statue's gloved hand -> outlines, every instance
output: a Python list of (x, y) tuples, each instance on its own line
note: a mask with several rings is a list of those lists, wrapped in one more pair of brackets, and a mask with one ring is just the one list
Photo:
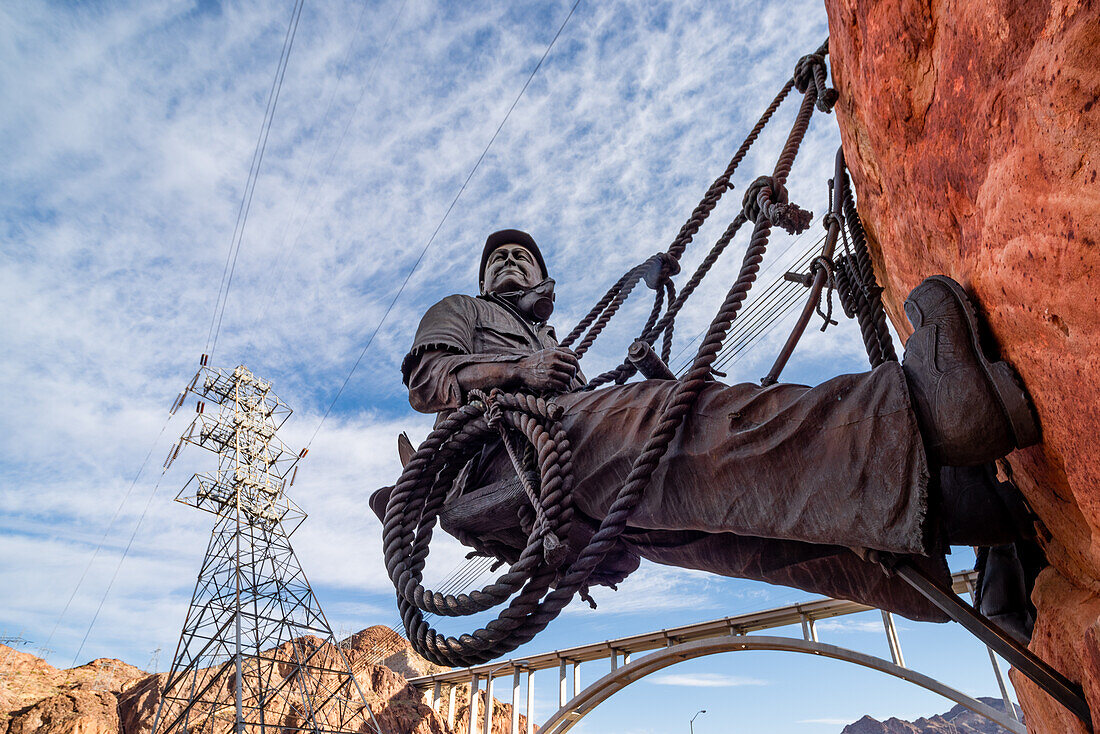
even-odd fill
[(524, 387), (536, 392), (561, 392), (566, 389), (579, 370), (579, 357), (571, 350), (560, 346), (541, 350), (520, 359), (515, 365), (516, 379)]

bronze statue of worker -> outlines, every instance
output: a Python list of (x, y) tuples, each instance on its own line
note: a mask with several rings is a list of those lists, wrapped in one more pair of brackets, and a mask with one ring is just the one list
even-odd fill
[[(795, 587), (811, 592), (857, 601), (920, 620), (946, 621), (944, 614), (903, 582), (887, 575), (852, 549), (869, 549), (904, 556), (941, 580), (949, 578), (944, 553), (950, 544), (989, 545), (1011, 542), (1028, 532), (1028, 514), (1019, 497), (994, 481), (940, 481), (941, 467), (981, 465), (1035, 439), (1027, 400), (1004, 363), (990, 361), (978, 344), (976, 316), (960, 285), (937, 275), (915, 288), (905, 306), (914, 328), (902, 363), (888, 362), (869, 372), (838, 376), (817, 385), (706, 384), (657, 469), (615, 547), (592, 577), (592, 583), (614, 584), (637, 567), (639, 559)], [(481, 255), (479, 296), (453, 295), (430, 307), (401, 366), (411, 405), (420, 412), (445, 414), (465, 404), (471, 391), (495, 388), (555, 394), (554, 401), (564, 409), (561, 421), (573, 449), (573, 528), (566, 546), (582, 547), (599, 526), (674, 388), (674, 380), (646, 380), (585, 392), (576, 354), (557, 345), (550, 319), (554, 286), (541, 251), (531, 235), (514, 229), (490, 234)], [(498, 443), (489, 445), (465, 468), (454, 492), (461, 495), (515, 476), (513, 465)], [(481, 547), (523, 548), (524, 536), (516, 519), (497, 512), (456, 534), (477, 534)], [(389, 490), (379, 490), (371, 504), (382, 516)]]

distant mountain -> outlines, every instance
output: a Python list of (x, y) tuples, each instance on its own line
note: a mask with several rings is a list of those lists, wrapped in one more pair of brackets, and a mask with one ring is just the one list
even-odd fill
[[(840, 734), (1006, 734), (1007, 730), (991, 721), (972, 712), (958, 704), (947, 713), (927, 718), (922, 717), (911, 722), (892, 717), (884, 721), (867, 716), (845, 727)], [(1004, 702), (1000, 699), (990, 698), (979, 698), (978, 700), (1001, 711), (1005, 710)], [(1022, 720), (1022, 710), (1015, 706), (1017, 716)]]

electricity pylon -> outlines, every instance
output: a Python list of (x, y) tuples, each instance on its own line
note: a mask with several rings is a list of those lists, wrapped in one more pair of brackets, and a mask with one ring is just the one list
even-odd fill
[[(219, 456), (216, 472), (195, 474), (175, 500), (217, 516), (153, 725), (153, 734), (218, 734), (273, 731), (322, 733), (380, 731), (344, 651), (340, 648), (288, 540), (307, 515), (283, 493), (288, 483), (293, 484), (297, 462), (306, 453), (295, 454), (275, 435), (292, 411), (265, 382), (242, 365), (230, 371), (208, 367), (204, 354), (199, 372), (171, 406), (174, 413), (191, 393), (197, 396), (196, 417), (164, 462), (170, 465), (186, 442), (206, 449)], [(217, 413), (205, 411), (207, 402), (219, 407)]]

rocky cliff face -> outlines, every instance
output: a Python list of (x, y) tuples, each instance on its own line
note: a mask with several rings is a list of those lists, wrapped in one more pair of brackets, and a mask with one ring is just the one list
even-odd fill
[[(70, 670), (58, 670), (34, 656), (0, 645), (0, 734), (150, 734), (166, 674), (152, 675), (117, 660), (101, 659)], [(405, 675), (414, 676), (442, 670), (415, 654), (408, 642), (387, 628), (378, 626), (358, 632), (342, 644), (381, 728), (390, 734), (467, 734), (464, 719), (468, 696), (463, 690), (457, 698), (456, 728), (448, 727), (445, 710), (432, 710), (420, 692), (407, 684)], [(512, 707), (493, 700), (492, 732), (499, 734), (509, 731)], [(480, 711), (485, 711), (485, 692), (481, 693)], [(526, 720), (521, 716), (521, 730), (525, 730)], [(233, 700), (227, 691), (226, 702)], [(311, 643), (324, 645), (319, 639)]]
[(59, 670), (33, 655), (0, 645), (0, 733), (17, 734), (118, 734), (117, 698), (149, 675), (135, 667), (114, 659), (96, 659), (85, 665), (66, 670)]
[[(1053, 565), (1039, 580), (1033, 596), (1040, 612), (1031, 648), (1085, 687), (1094, 716), (1100, 711), (1100, 460), (1100, 198), (1100, 7), (1094, 2), (1062, 2), (979, 0), (827, 0), (833, 78), (841, 96), (837, 108), (844, 146), (891, 317), (902, 335), (910, 331), (901, 306), (907, 293), (928, 274), (947, 273), (973, 292), (1006, 359), (1019, 371), (1033, 397), (1043, 430), (1043, 444), (1008, 457), (1014, 478), (1042, 519), (1045, 549)], [(1080, 724), (1026, 681), (1013, 676), (1033, 732), (1083, 732)]]
[[(893, 718), (882, 721), (866, 716), (843, 729), (841, 734), (1006, 734), (1006, 729), (968, 710), (960, 704), (946, 713), (928, 718), (921, 717), (912, 722)], [(988, 698), (980, 698), (982, 702), (1003, 711), (1004, 703), (1000, 699)]]

